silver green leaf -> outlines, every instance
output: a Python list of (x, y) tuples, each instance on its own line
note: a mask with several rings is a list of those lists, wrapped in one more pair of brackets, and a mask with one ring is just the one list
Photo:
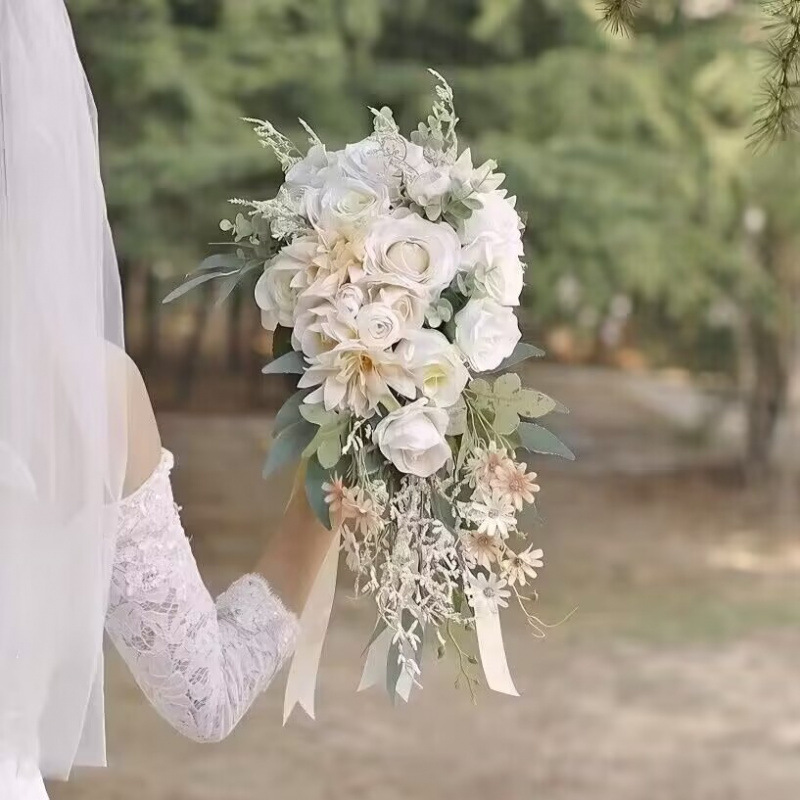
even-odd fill
[(545, 428), (535, 423), (521, 422), (518, 428), (518, 433), (522, 448), (531, 452), (548, 455), (556, 455), (569, 460), (574, 460), (575, 456), (572, 451), (551, 432)]
[(317, 429), (303, 419), (284, 428), (273, 440), (262, 472), (263, 477), (267, 478), (290, 463), (299, 460), (304, 450), (312, 440)]
[(530, 344), (521, 342), (515, 348), (511, 355), (505, 359), (493, 370), (487, 372), (494, 373), (503, 371), (532, 357), (541, 357), (545, 355), (543, 350)]
[(305, 492), (310, 506), (321, 523), (329, 530), (331, 529), (330, 511), (328, 505), (325, 501), (325, 494), (323, 488), (323, 484), (329, 481), (331, 477), (330, 471), (322, 467), (316, 458), (312, 456), (307, 463), (305, 481)]
[(262, 370), (262, 374), (302, 374), (306, 371), (307, 367), (302, 355), (295, 351), (291, 351), (270, 362)]
[(303, 418), (300, 410), (302, 406), (304, 399), (308, 395), (308, 390), (300, 390), (289, 397), (279, 410), (276, 415), (273, 428), (273, 434), (276, 435), (289, 425), (298, 422)]

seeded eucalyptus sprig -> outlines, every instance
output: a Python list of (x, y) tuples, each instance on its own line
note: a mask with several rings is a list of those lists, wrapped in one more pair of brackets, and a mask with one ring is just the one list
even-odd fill
[(749, 138), (755, 148), (788, 138), (800, 129), (800, 115), (798, 103), (798, 82), (800, 78), (800, 2), (796, 0), (772, 0), (766, 4), (767, 21), (765, 28), (770, 36), (767, 46), (768, 61), (762, 84), (762, 97), (758, 109), (758, 117)]

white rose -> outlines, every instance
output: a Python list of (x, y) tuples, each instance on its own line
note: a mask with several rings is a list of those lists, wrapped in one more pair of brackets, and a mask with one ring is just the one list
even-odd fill
[(339, 163), (345, 175), (362, 181), (375, 187), (382, 186), (387, 188), (392, 199), (398, 199), (404, 175), (418, 173), (428, 168), (423, 149), (399, 135), (393, 136), (371, 136), (357, 143), (349, 144), (339, 154)]
[(429, 305), (426, 295), (399, 282), (395, 285), (391, 283), (365, 283), (370, 301), (382, 303), (391, 307), (397, 313), (406, 331), (423, 327), (425, 312)]
[(269, 262), (255, 287), (255, 300), (262, 312), (262, 324), (267, 330), (274, 331), (277, 326), (291, 327), (298, 298), (304, 279), (304, 274), (311, 259), (316, 252), (316, 243), (309, 239), (300, 239), (285, 247)]
[(450, 407), (459, 400), (469, 378), (469, 374), (456, 347), (440, 332), (428, 328), (409, 332), (399, 344), (395, 352), (412, 374), (423, 396), (429, 399), (432, 404), (441, 407)]
[(516, 197), (507, 198), (505, 190), (497, 190), (492, 192), (477, 196), (483, 206), (474, 211), (469, 218), (460, 222), (459, 227), (459, 237), (462, 244), (467, 245), (471, 244), (484, 234), (492, 234), (507, 245), (510, 250), (517, 256), (521, 256), (523, 252), (521, 233), (522, 227), (521, 221), (515, 209)]
[(456, 332), (454, 341), (468, 360), (473, 370), (480, 372), (495, 369), (506, 357), (510, 356), (521, 337), (517, 319), (512, 309), (501, 305), (489, 298), (473, 298), (467, 304), (455, 317)]
[(373, 440), (385, 457), (401, 472), (424, 478), (429, 477), (439, 470), (452, 455), (445, 438), (449, 418), (445, 410), (428, 405), (427, 399), (422, 398), (390, 413), (378, 423), (374, 431)]
[(462, 251), (461, 268), (473, 275), (478, 296), (486, 296), (503, 305), (519, 305), (523, 284), (524, 269), (514, 247), (509, 247), (507, 241), (492, 233), (484, 233)]
[(441, 200), (451, 187), (451, 179), (449, 169), (437, 167), (422, 172), (415, 176), (410, 176), (407, 183), (406, 190), (409, 197), (416, 203), (423, 208), (429, 205), (435, 204)]
[(381, 303), (371, 303), (361, 307), (356, 319), (359, 339), (368, 347), (373, 348), (386, 349), (398, 342), (403, 334), (403, 326), (399, 316), (391, 307)]
[(364, 291), (358, 286), (354, 284), (344, 284), (337, 291), (334, 301), (334, 305), (338, 314), (344, 317), (355, 319), (364, 301)]
[(404, 215), (398, 214), (383, 218), (374, 223), (365, 240), (364, 246), (365, 252), (364, 271), (368, 278), (379, 281), (386, 279), (392, 283), (407, 282), (409, 286), (423, 288), (430, 301), (435, 300), (444, 289), (448, 287), (456, 274), (460, 260), (460, 246), (457, 235), (448, 224), (427, 221), (417, 214), (409, 213)]
[(338, 154), (328, 152), (322, 144), (311, 146), (305, 157), (291, 167), (286, 174), (285, 185), (292, 196), (301, 196), (308, 188), (320, 188), (324, 185), (326, 177), (338, 161)]
[(321, 189), (307, 192), (305, 201), (306, 215), (316, 230), (323, 234), (330, 232), (339, 232), (351, 235), (356, 231), (366, 227), (372, 221), (389, 212), (390, 205), (388, 191), (385, 186), (373, 186), (362, 181), (339, 174), (330, 175)]

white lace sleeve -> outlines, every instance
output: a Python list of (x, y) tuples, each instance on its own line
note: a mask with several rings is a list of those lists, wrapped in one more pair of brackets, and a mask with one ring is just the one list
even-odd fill
[(286, 609), (261, 576), (247, 575), (237, 581), (214, 602), (201, 579), (173, 499), (169, 474), (174, 460), (166, 450), (154, 475), (134, 494), (122, 502), (106, 629), (148, 699), (164, 718), (182, 734), (199, 741), (219, 741), (234, 728), (258, 694), (266, 688), (294, 648), (298, 625), (297, 618)]

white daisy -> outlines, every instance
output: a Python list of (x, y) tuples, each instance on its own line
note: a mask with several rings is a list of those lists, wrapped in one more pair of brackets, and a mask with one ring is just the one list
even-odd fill
[(506, 587), (507, 582), (493, 573), (487, 574), (469, 575), (469, 584), (467, 591), (473, 608), (483, 607), (494, 613), (498, 611), (499, 607), (508, 607), (507, 599), (511, 593)]
[(509, 536), (509, 532), (515, 529), (517, 523), (514, 506), (509, 500), (497, 492), (487, 493), (480, 491), (472, 501), (470, 507), (472, 520), (477, 526), (477, 533), (492, 536), (498, 536), (504, 539)]

